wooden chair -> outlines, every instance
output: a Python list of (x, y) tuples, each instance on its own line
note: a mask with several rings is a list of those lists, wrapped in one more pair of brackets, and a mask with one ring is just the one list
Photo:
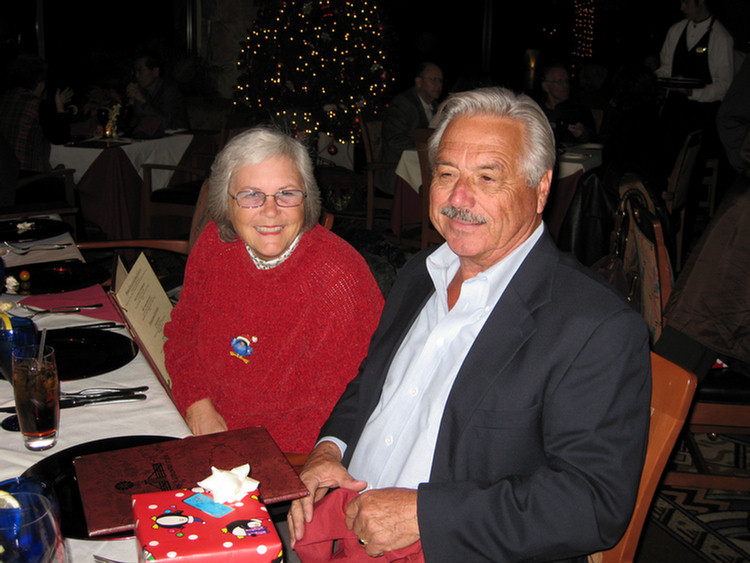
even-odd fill
[(701, 148), (703, 139), (703, 130), (697, 130), (688, 134), (675, 162), (673, 169), (668, 179), (667, 186), (662, 195), (671, 218), (679, 226), (674, 233), (675, 243), (675, 253), (674, 260), (675, 270), (680, 271), (682, 264), (683, 246), (685, 231), (685, 214), (691, 182), (692, 175), (697, 156)]
[[(750, 477), (742, 464), (744, 450), (750, 446), (750, 389), (746, 376), (727, 370), (718, 370), (708, 375), (699, 383), (695, 401), (689, 415), (683, 438), (686, 447), (690, 454), (696, 471), (681, 471), (675, 468), (665, 475), (664, 484), (677, 487), (746, 491), (750, 490)], [(723, 474), (715, 472), (702, 454), (695, 438), (695, 434), (707, 434), (713, 439), (727, 439), (735, 444), (735, 462), (744, 474)]]
[[(141, 186), (140, 237), (145, 238), (153, 236), (152, 223), (154, 219), (165, 221), (167, 217), (178, 217), (186, 221), (192, 218), (201, 189), (208, 175), (208, 169), (189, 168), (185, 166), (151, 163), (142, 165), (143, 179)], [(179, 180), (171, 182), (169, 186), (155, 191), (152, 190), (152, 174), (154, 170), (172, 171), (173, 175), (179, 175)]]
[(85, 251), (131, 248), (161, 250), (183, 255), (188, 255), (198, 237), (207, 223), (211, 220), (207, 207), (209, 183), (206, 179), (202, 185), (196, 202), (193, 207), (189, 236), (186, 240), (178, 239), (152, 239), (148, 238), (90, 242), (81, 242), (77, 245), (80, 250)]
[(46, 182), (50, 180), (62, 180), (63, 186), (63, 192), (60, 199), (55, 201), (30, 201), (33, 197), (33, 193), (26, 193), (22, 201), (16, 200), (15, 204), (8, 206), (0, 207), (0, 218), (20, 218), (43, 214), (52, 214), (59, 215), (70, 226), (74, 239), (83, 226), (83, 220), (76, 202), (74, 174), (75, 170), (67, 168), (59, 168), (46, 172), (42, 172), (24, 177), (18, 180), (16, 187), (16, 194), (21, 190), (26, 189), (33, 191), (35, 182)]
[(392, 211), (393, 199), (376, 195), (375, 178), (378, 171), (389, 170), (395, 172), (397, 163), (383, 161), (382, 140), (381, 132), (382, 128), (382, 120), (366, 120), (360, 116), (359, 123), (365, 152), (366, 162), (365, 170), (367, 182), (366, 229), (372, 231), (376, 210), (386, 210), (389, 216)]
[(429, 128), (415, 130), (414, 137), (419, 158), (422, 183), (420, 195), (422, 205), (421, 248), (426, 248), (432, 244), (442, 244), (444, 239), (431, 223), (429, 209), (430, 211), (430, 187), (432, 180), (432, 168), (429, 162), (427, 143), (434, 130)]
[(682, 368), (652, 352), (651, 354), (652, 380), (651, 414), (647, 450), (635, 507), (629, 524), (622, 538), (612, 549), (594, 554), (588, 558), (592, 563), (633, 563), (645, 520), (649, 512), (652, 500), (676, 441), (683, 427), (696, 387), (696, 377)]

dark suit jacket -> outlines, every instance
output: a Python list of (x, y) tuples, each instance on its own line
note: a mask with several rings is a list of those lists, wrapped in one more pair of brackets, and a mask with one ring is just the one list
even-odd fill
[[(415, 149), (414, 131), (419, 128), (425, 128), (429, 127), (429, 122), (415, 88), (411, 88), (395, 97), (384, 112), (381, 136), (383, 144), (383, 161), (398, 163), (403, 150)], [(378, 188), (387, 193), (394, 193), (396, 176), (393, 170), (378, 170), (374, 181)]]
[[(568, 560), (615, 545), (627, 525), (633, 507), (645, 453), (650, 411), (650, 363), (647, 331), (643, 320), (626, 302), (575, 261), (558, 251), (546, 231), (515, 275), (476, 340), (456, 378), (443, 415), (429, 481), (419, 486), (417, 515), (426, 562), (543, 561)], [(343, 462), (348, 464), (362, 429), (376, 404), (393, 355), (424, 303), (434, 290), (426, 269), (424, 251), (405, 266), (388, 298), (365, 361), (335, 407), (320, 436), (333, 435), (348, 443)]]

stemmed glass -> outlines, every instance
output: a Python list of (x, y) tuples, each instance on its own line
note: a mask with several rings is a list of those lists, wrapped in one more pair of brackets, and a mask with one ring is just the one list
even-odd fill
[(68, 563), (64, 541), (53, 506), (47, 497), (35, 493), (17, 492), (10, 496), (5, 492), (0, 507), (0, 549), (2, 549), (2, 561), (10, 563)]

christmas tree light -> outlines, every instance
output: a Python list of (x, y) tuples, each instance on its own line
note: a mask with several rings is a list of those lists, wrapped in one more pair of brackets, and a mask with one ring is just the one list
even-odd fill
[(354, 142), (358, 134), (357, 120), (362, 112), (377, 113), (394, 83), (386, 47), (388, 43), (382, 16), (376, 3), (371, 0), (325, 0), (317, 2), (296, 0), (278, 0), (259, 12), (252, 29), (241, 46), (238, 67), (242, 70), (235, 94), (235, 102), (258, 114), (282, 122), (294, 132), (300, 134), (326, 133), (339, 142)]

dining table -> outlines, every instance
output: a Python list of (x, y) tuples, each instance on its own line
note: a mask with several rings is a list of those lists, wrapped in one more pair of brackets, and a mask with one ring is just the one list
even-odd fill
[[(587, 171), (601, 165), (603, 145), (594, 143), (568, 145), (560, 148), (556, 162), (550, 199), (545, 214), (545, 220), (551, 232), (556, 236), (572, 199), (579, 179)], [(422, 212), (420, 192), (422, 181), (419, 160), (417, 150), (408, 149), (403, 151), (396, 168), (397, 181), (394, 195), (391, 219), (391, 227), (395, 235), (399, 236), (404, 226), (422, 223)]]
[[(149, 163), (172, 165), (182, 165), (196, 149), (196, 145), (205, 142), (205, 137), (187, 132), (177, 132), (152, 139), (122, 138), (93, 138), (76, 141), (61, 145), (51, 145), (50, 162), (53, 168), (60, 166), (74, 170), (74, 179), (84, 219), (98, 225), (108, 239), (120, 240), (133, 238), (139, 235), (141, 204), (142, 165)], [(169, 170), (152, 170), (152, 191), (168, 187), (174, 173)]]
[[(109, 441), (126, 437), (159, 437), (182, 438), (192, 435), (172, 400), (168, 389), (162, 386), (143, 354), (138, 350), (129, 361), (108, 371), (87, 377), (63, 379), (60, 385), (61, 392), (73, 392), (88, 388), (118, 388), (147, 386), (146, 399), (138, 402), (104, 403), (61, 409), (57, 444), (47, 451), (30, 451), (25, 448), (21, 433), (0, 429), (0, 480), (18, 477), (43, 460), (63, 456), (66, 449), (104, 440)], [(3, 293), (0, 299), (11, 303), (10, 315), (28, 316), (30, 312), (19, 305), (48, 309), (53, 306), (102, 304), (98, 308), (82, 310), (78, 313), (51, 313), (35, 315), (33, 319), (39, 331), (46, 330), (49, 335), (56, 329), (109, 321), (117, 325), (105, 330), (130, 339), (130, 334), (101, 284), (96, 284), (58, 293), (23, 295)], [(19, 266), (32, 268), (50, 261), (69, 260), (85, 262), (69, 233), (62, 234), (16, 245), (16, 248), (33, 249), (24, 255), (11, 249), (3, 258), (6, 273)], [(95, 540), (67, 537), (66, 544), (70, 563), (91, 563), (94, 554), (121, 561), (134, 562), (138, 560), (138, 548), (134, 538)], [(0, 408), (15, 405), (11, 383), (0, 377)], [(78, 330), (104, 331), (94, 328)]]

